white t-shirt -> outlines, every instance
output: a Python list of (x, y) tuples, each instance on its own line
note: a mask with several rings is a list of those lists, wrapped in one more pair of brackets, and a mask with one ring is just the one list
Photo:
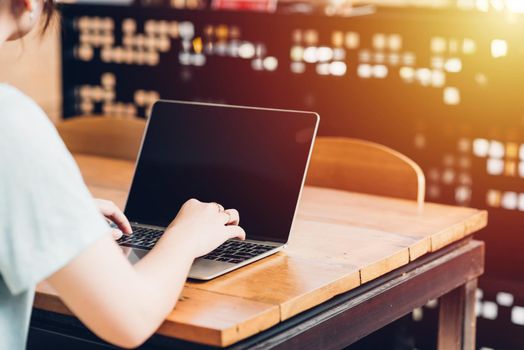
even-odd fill
[(25, 348), (30, 317), (36, 284), (66, 265), (82, 251), (105, 234), (110, 233), (110, 228), (98, 210), (71, 155), (61, 140), (56, 130), (44, 113), (32, 100), (14, 88), (0, 83), (0, 349), (21, 350)]

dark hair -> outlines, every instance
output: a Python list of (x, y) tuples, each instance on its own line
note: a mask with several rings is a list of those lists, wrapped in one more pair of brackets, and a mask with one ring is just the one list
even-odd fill
[[(41, 23), (42, 33), (47, 29), (53, 18), (55, 11), (55, 7), (54, 0), (44, 0), (44, 3), (42, 11)], [(11, 12), (15, 18), (19, 17), (23, 14), (24, 10), (24, 5), (23, 0), (10, 0), (10, 8)]]
[(55, 5), (54, 0), (45, 0), (42, 12), (42, 21), (43, 19), (42, 26), (42, 32), (43, 32), (47, 29), (53, 18), (55, 13)]

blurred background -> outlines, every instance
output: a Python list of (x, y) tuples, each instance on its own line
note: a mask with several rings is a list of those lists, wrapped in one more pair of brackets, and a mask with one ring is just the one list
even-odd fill
[[(36, 99), (54, 121), (74, 116), (99, 114), (114, 118), (147, 118), (150, 105), (159, 98), (252, 105), (318, 111), (321, 116), (320, 134), (350, 136), (379, 142), (406, 153), (423, 167), (427, 181), (426, 201), (489, 209), (490, 225), (476, 237), (487, 241), (487, 268), (477, 293), (478, 349), (524, 349), (524, 132), (524, 0), (382, 0), (372, 1), (326, 0), (88, 0), (61, 5), (61, 21), (43, 38), (35, 33), (21, 42), (7, 44), (0, 52), (0, 79), (15, 85)], [(437, 329), (437, 301), (429, 301), (427, 305), (352, 347), (356, 349), (434, 349)]]

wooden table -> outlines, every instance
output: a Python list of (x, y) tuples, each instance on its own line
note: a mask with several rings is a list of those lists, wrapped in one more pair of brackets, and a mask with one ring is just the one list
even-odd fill
[[(193, 348), (198, 344), (215, 347), (252, 348), (263, 349), (272, 348), (341, 348), (380, 328), (432, 299), (440, 298), (439, 349), (473, 349), (475, 328), (474, 297), (477, 277), (484, 272), (484, 243), (471, 240), (470, 235), (487, 224), (487, 212), (479, 210), (427, 203), (421, 211), (414, 202), (326, 189), (305, 187), (288, 246), (280, 253), (208, 282), (188, 282), (175, 309), (167, 318), (152, 341), (160, 347)], [(111, 199), (123, 208), (134, 167), (130, 162), (77, 154), (76, 159), (93, 196)], [(55, 314), (71, 315), (53, 290), (45, 284), (40, 284), (35, 299), (35, 312), (34, 323), (41, 327), (51, 326), (63, 332), (82, 332), (74, 318)]]

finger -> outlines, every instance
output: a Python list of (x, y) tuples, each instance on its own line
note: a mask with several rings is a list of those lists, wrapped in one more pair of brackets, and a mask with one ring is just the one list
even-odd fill
[(226, 229), (228, 234), (228, 238), (237, 238), (241, 240), (245, 240), (246, 238), (246, 234), (244, 230), (239, 226), (227, 226)]
[(194, 198), (190, 198), (190, 199), (186, 201), (183, 205), (184, 206), (189, 205), (189, 206), (201, 204), (203, 203), (198, 200), (199, 199)]
[(115, 229), (111, 231), (111, 233), (114, 239), (117, 240), (121, 238), (123, 234), (123, 232), (121, 230)]
[(224, 225), (228, 225), (228, 224), (231, 220), (230, 214), (224, 211), (225, 212), (222, 212), (218, 213), (219, 219), (220, 217), (220, 222)]
[(239, 225), (240, 220), (239, 213), (236, 209), (227, 209), (226, 211), (225, 209), (225, 213), (229, 214), (229, 221), (225, 224), (228, 225)]
[(224, 211), (224, 207), (220, 204), (216, 202), (211, 202), (210, 204), (216, 207), (217, 208), (219, 213), (225, 212)]
[(118, 227), (122, 232), (126, 234), (130, 234), (132, 233), (132, 229), (130, 224), (127, 218), (119, 208), (115, 205), (114, 204), (112, 210), (107, 213), (106, 217), (112, 220)]

